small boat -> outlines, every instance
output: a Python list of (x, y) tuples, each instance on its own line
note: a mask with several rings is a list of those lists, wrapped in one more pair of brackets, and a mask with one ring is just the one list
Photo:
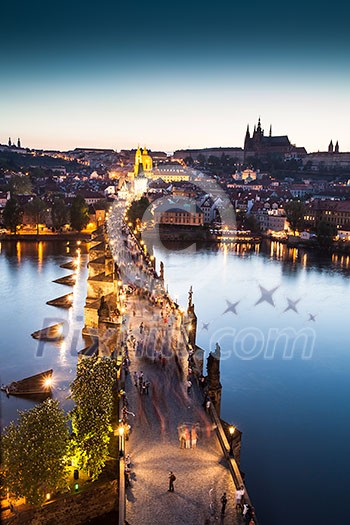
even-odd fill
[(1, 391), (4, 391), (8, 397), (11, 395), (18, 396), (40, 398), (46, 398), (51, 396), (52, 384), (52, 378), (53, 370), (52, 369), (45, 371), (23, 379), (18, 381), (14, 381), (8, 385), (1, 385)]

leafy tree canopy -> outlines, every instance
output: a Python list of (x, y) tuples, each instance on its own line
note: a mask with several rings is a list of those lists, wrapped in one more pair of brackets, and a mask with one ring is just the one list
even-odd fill
[(29, 215), (30, 216), (33, 223), (36, 224), (37, 230), (37, 234), (39, 234), (39, 225), (42, 221), (43, 223), (44, 213), (45, 208), (46, 210), (46, 205), (44, 201), (38, 197), (35, 197), (32, 201), (28, 203), (26, 207), (26, 211)]
[(76, 442), (76, 455), (81, 469), (89, 472), (93, 479), (97, 479), (105, 464), (108, 456), (108, 447), (111, 436), (111, 422), (114, 403), (113, 389), (115, 385), (117, 369), (115, 361), (108, 358), (91, 357), (80, 361), (77, 368), (77, 375), (71, 386), (71, 396), (76, 405), (71, 414), (72, 418), (72, 426)]
[(71, 206), (70, 215), (71, 226), (75, 231), (80, 231), (86, 227), (89, 222), (89, 213), (88, 206), (85, 200), (81, 195), (77, 195), (74, 199)]
[(303, 227), (304, 223), (304, 217), (306, 209), (304, 203), (300, 201), (290, 201), (285, 203), (284, 207), (286, 215), (288, 221), (290, 226), (294, 233), (298, 230), (300, 231)]
[(55, 229), (58, 229), (64, 226), (69, 220), (69, 215), (67, 207), (65, 202), (63, 198), (59, 197), (54, 202), (51, 209), (52, 224)]
[(10, 186), (11, 192), (18, 195), (21, 194), (31, 194), (32, 192), (32, 184), (29, 176), (23, 175), (14, 175), (11, 177)]
[(337, 230), (335, 226), (331, 225), (325, 221), (321, 221), (318, 223), (317, 230), (317, 239), (320, 246), (324, 248), (328, 248), (332, 245), (333, 241), (333, 237), (337, 234)]
[(68, 442), (68, 429), (66, 423), (66, 417), (58, 402), (50, 399), (27, 411), (21, 412), (17, 425), (13, 422), (6, 428), (2, 437), (2, 461), (4, 480), (4, 484), (15, 497), (25, 497), (29, 503), (37, 506), (44, 502), (47, 493), (63, 490), (67, 487), (66, 477), (67, 477), (66, 457)]
[(134, 228), (137, 221), (138, 220), (142, 220), (142, 218), (145, 212), (149, 206), (150, 202), (147, 197), (142, 197), (138, 200), (133, 201), (129, 209), (127, 214), (128, 218), (128, 221), (132, 222)]
[(16, 233), (17, 228), (22, 222), (23, 211), (17, 199), (13, 197), (6, 201), (6, 204), (3, 213), (3, 222), (6, 228), (11, 230), (14, 233)]

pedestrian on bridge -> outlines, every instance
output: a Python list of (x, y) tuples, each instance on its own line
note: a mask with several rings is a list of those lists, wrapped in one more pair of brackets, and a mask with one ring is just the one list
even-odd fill
[(224, 492), (221, 498), (221, 515), (224, 516), (225, 514), (226, 507), (227, 503), (227, 499), (226, 492)]
[(168, 491), (170, 492), (174, 492), (174, 483), (176, 479), (176, 477), (172, 471), (170, 471), (169, 474), (169, 487)]
[(196, 448), (197, 442), (197, 432), (196, 427), (197, 426), (193, 425), (191, 431), (191, 442), (192, 448)]

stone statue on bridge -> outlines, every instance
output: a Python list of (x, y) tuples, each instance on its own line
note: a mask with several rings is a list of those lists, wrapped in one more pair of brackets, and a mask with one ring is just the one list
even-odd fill
[(217, 412), (218, 416), (220, 416), (221, 403), (221, 396), (222, 386), (220, 382), (220, 364), (221, 350), (220, 345), (216, 342), (215, 351), (210, 353), (207, 359), (207, 363), (208, 395), (212, 402)]

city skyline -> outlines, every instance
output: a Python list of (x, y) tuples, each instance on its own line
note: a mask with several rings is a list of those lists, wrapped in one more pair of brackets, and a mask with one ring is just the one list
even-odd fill
[(346, 16), (341, 16), (341, 5), (336, 2), (325, 10), (321, 4), (304, 6), (301, 2), (294, 3), (292, 11), (274, 2), (264, 5), (252, 2), (248, 6), (223, 4), (215, 10), (195, 2), (190, 5), (182, 3), (158, 9), (155, 5), (135, 3), (131, 6), (119, 6), (105, 2), (97, 9), (78, 1), (72, 6), (63, 2), (56, 11), (35, 1), (21, 8), (13, 20), (13, 9), (8, 4), (4, 9), (4, 28), (0, 36), (2, 81), (0, 86), (1, 142), (21, 137), (23, 145), (34, 148), (67, 150), (77, 147), (130, 148), (140, 143), (156, 150), (226, 146), (242, 147), (247, 124), (254, 125), (259, 117), (266, 132), (271, 124), (275, 135), (288, 135), (293, 144), (306, 147), (307, 151), (325, 151), (331, 139), (340, 143), (340, 151), (350, 151), (348, 114), (350, 109), (349, 41)]

